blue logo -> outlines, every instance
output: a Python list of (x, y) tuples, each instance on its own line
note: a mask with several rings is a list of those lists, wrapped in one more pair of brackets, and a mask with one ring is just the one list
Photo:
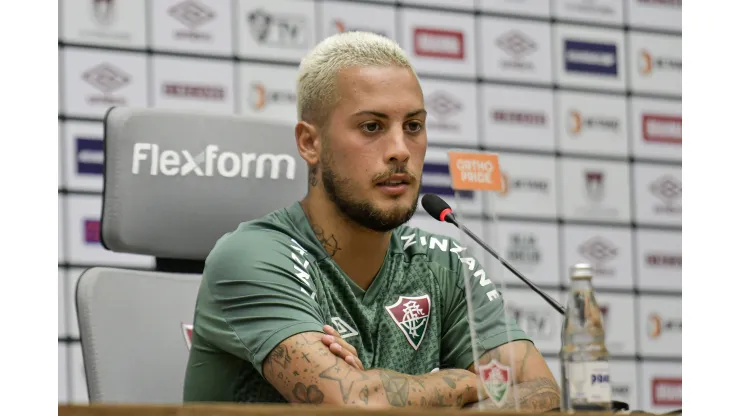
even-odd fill
[(570, 40), (565, 40), (564, 57), (566, 71), (597, 75), (618, 76), (617, 45), (615, 44)]
[(104, 168), (104, 160), (103, 139), (80, 137), (75, 138), (76, 150), (76, 155), (77, 173), (81, 175), (102, 175)]
[[(452, 186), (448, 163), (444, 162), (426, 162), (423, 167), (421, 189), (420, 194), (436, 194), (442, 197), (455, 197), (455, 192)], [(459, 198), (468, 200), (472, 200), (474, 196), (473, 191), (463, 190), (457, 192)]]

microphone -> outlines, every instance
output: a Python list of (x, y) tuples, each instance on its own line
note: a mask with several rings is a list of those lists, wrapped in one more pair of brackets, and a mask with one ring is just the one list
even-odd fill
[(565, 316), (565, 311), (564, 307), (521, 274), (521, 273), (501, 257), (481, 239), (473, 233), (462, 224), (458, 222), (452, 211), (451, 207), (442, 199), (438, 196), (434, 194), (425, 194), (422, 198), (422, 205), (426, 212), (438, 221), (451, 223), (468, 235), (489, 253), (493, 256), (515, 275), (561, 314)]

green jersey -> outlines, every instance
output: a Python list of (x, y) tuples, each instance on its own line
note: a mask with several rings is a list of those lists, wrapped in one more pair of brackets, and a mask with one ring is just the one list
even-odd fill
[(207, 259), (195, 308), (191, 349), (185, 377), (184, 401), (287, 402), (262, 375), (262, 362), (277, 345), (291, 336), (308, 331), (323, 332), (322, 326), (328, 324), (335, 328), (346, 342), (354, 346), (366, 369), (381, 368), (411, 375), (418, 375), (445, 368), (467, 368), (474, 362), (464, 283), (464, 276), (470, 276), (476, 317), (486, 318), (476, 323), (476, 338), (481, 353), (513, 340), (528, 339), (514, 321), (505, 317), (503, 299), (476, 259), (469, 257), (456, 240), (405, 225), (394, 230), (383, 264), (370, 286), (365, 291), (352, 281), (329, 256), (315, 235), (298, 202), (287, 208), (278, 210), (260, 219), (244, 223), (218, 240)]

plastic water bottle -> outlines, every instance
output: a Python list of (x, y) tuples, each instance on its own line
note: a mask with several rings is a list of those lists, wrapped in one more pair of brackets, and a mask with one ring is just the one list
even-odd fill
[(611, 411), (611, 391), (609, 365), (609, 356), (605, 343), (605, 335), (601, 312), (595, 298), (592, 282), (592, 267), (588, 264), (576, 264), (570, 270), (571, 286), (568, 297), (562, 331), (562, 347), (560, 353), (561, 375), (561, 411), (571, 412), (576, 411)]

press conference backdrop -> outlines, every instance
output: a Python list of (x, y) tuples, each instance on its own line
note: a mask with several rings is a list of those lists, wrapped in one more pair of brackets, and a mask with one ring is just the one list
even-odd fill
[[(59, 402), (87, 402), (87, 398), (73, 297), (75, 282), (86, 267), (102, 265), (152, 269), (154, 262), (150, 257), (107, 252), (98, 242), (103, 168), (102, 117), (110, 105), (202, 110), (294, 124), (295, 120), (295, 81), (300, 58), (322, 38), (341, 31), (368, 30), (395, 39), (407, 51), (421, 78), (427, 108), (429, 148), (424, 170), (425, 186), (452, 201), (445, 151), (452, 147), (499, 151), (507, 192), (496, 201), (500, 250), (517, 268), (564, 301), (568, 265), (585, 260), (594, 265), (594, 279), (606, 324), (615, 398), (642, 410), (663, 411), (681, 406), (681, 0), (405, 0), (401, 1), (257, 0), (60, 0), (59, 221)], [(537, 343), (557, 377), (560, 318), (509, 273), (507, 299), (522, 326)], [(485, 206), (476, 196), (467, 196), (469, 227), (487, 238), (494, 236)], [(432, 221), (422, 211), (411, 222), (428, 230), (455, 233), (448, 225)]]

